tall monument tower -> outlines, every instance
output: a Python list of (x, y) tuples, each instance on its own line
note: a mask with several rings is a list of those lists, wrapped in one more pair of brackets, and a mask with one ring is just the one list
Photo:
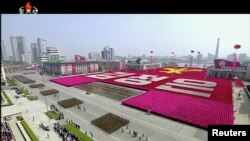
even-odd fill
[(219, 43), (220, 39), (218, 37), (216, 50), (215, 57), (215, 59), (218, 59), (219, 47)]

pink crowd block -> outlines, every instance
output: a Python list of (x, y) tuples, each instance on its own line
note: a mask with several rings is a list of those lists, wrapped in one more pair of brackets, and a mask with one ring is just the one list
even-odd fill
[(78, 75), (80, 76), (74, 76), (59, 78), (55, 78), (50, 80), (50, 81), (63, 85), (68, 87), (76, 85), (84, 84), (86, 83), (95, 82), (95, 79), (89, 78), (82, 75)]

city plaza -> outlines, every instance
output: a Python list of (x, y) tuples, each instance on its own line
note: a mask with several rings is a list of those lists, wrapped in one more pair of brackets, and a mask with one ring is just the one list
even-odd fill
[[(250, 83), (239, 80), (211, 77), (207, 76), (207, 69), (182, 67), (164, 67), (146, 70), (132, 71), (125, 70), (121, 71), (111, 71), (82, 75), (66, 76), (54, 77), (42, 74), (35, 70), (23, 70), (16, 72), (6, 74), (7, 77), (14, 79), (18, 87), (23, 89), (32, 96), (37, 97), (38, 100), (28, 100), (26, 94), (19, 95), (11, 88), (17, 86), (8, 86), (4, 87), (4, 92), (7, 97), (0, 93), (3, 98), (2, 104), (8, 103), (8, 98), (14, 105), (2, 107), (1, 121), (7, 121), (15, 140), (29, 140), (30, 136), (23, 128), (15, 116), (22, 116), (37, 138), (39, 140), (62, 140), (65, 135), (69, 141), (75, 137), (67, 132), (62, 135), (59, 132), (61, 125), (69, 124), (81, 131), (88, 140), (105, 141), (128, 141), (149, 140), (153, 141), (176, 140), (204, 141), (207, 140), (207, 131), (208, 125), (218, 125), (222, 124), (226, 125), (245, 124), (250, 124), (249, 112), (250, 105), (246, 87)], [(61, 116), (57, 120), (49, 118), (44, 112), (53, 111)]]

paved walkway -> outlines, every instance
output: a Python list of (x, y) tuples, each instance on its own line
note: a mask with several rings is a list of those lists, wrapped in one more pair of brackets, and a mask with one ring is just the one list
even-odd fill
[(17, 141), (25, 141), (18, 127), (17, 127), (15, 118), (11, 119), (13, 120), (8, 121), (9, 124), (13, 133), (16, 140)]
[[(15, 99), (10, 91), (7, 91), (7, 94), (13, 103), (14, 105), (12, 106), (2, 107), (2, 113), (6, 114), (5, 115), (9, 114), (13, 114), (18, 112), (22, 112), (22, 114), (21, 114), (24, 119), (33, 131), (40, 141), (57, 141), (61, 140), (61, 139), (58, 134), (55, 133), (53, 128), (53, 124), (49, 118), (43, 113), (46, 112), (46, 105), (42, 102), (38, 100), (33, 101), (29, 101), (26, 97)], [(15, 134), (17, 141), (21, 141), (23, 140), (18, 140), (21, 134), (18, 128), (15, 123), (16, 122), (16, 118), (14, 116), (11, 122), (10, 120), (10, 124), (11, 128)], [(44, 131), (43, 129), (39, 128), (39, 124), (42, 123), (44, 123), (49, 125), (51, 130), (49, 131)], [(49, 138), (47, 138), (47, 134), (49, 134)], [(34, 116), (34, 120), (33, 122), (33, 118)], [(17, 133), (19, 132), (20, 134)]]
[[(248, 124), (249, 126), (250, 122), (250, 101), (245, 92), (243, 88), (234, 87), (233, 90), (234, 88), (233, 100), (234, 98), (234, 106), (235, 114), (234, 112), (235, 120), (235, 124)], [(237, 100), (238, 94), (240, 93), (241, 95), (241, 100)]]
[[(115, 101), (95, 94), (90, 95), (86, 95), (82, 90), (77, 89), (73, 87), (65, 87), (48, 81), (48, 77), (44, 75), (44, 81), (46, 85), (46, 89), (56, 88), (60, 91), (60, 98), (54, 98), (54, 96), (47, 96), (48, 105), (53, 104), (57, 105), (57, 101), (75, 97), (84, 101), (84, 104), (87, 110), (87, 112), (80, 111), (73, 107), (67, 109), (59, 108), (63, 112), (65, 117), (71, 119), (80, 125), (83, 131), (85, 130), (93, 132), (95, 140), (102, 141), (138, 141), (138, 138), (134, 138), (129, 134), (125, 132), (123, 133), (119, 130), (111, 134), (106, 134), (102, 131), (96, 127), (90, 124), (90, 121), (107, 113), (107, 112), (111, 112), (119, 115), (130, 120), (129, 127), (130, 129), (138, 131), (140, 136), (143, 132), (147, 136), (149, 141), (163, 141), (167, 139), (170, 141), (181, 140), (189, 141), (207, 140), (206, 136), (207, 132), (203, 130), (188, 125), (173, 121), (168, 119), (153, 115), (145, 115), (145, 112), (121, 105), (120, 102)], [(29, 88), (32, 93), (36, 95), (45, 103), (45, 98), (38, 93), (39, 89), (30, 89), (27, 84), (23, 87)], [(30, 75), (32, 79), (36, 79), (37, 83), (42, 83), (42, 79), (39, 77)], [(200, 135), (199, 137), (197, 134), (198, 130)]]

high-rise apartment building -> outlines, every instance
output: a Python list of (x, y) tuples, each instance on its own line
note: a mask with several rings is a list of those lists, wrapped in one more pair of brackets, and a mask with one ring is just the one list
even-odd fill
[(37, 63), (38, 61), (38, 56), (39, 58), (38, 52), (38, 48), (37, 43), (31, 43), (31, 47), (32, 61), (33, 63)]
[(229, 61), (233, 61), (234, 55), (234, 53), (227, 55), (227, 60)]
[(46, 53), (47, 44), (47, 40), (41, 38), (37, 38), (38, 51), (38, 55), (45, 53)]
[(26, 54), (25, 38), (24, 36), (12, 36), (10, 37), (12, 49), (14, 60), (15, 61), (22, 61), (22, 56), (20, 55), (25, 54)]
[(214, 55), (210, 53), (208, 53), (208, 60), (209, 62), (213, 62), (215, 58), (215, 55)]
[(114, 60), (115, 53), (113, 48), (112, 48), (108, 46), (104, 47), (104, 48), (101, 54), (102, 54), (102, 59), (104, 59), (108, 61), (110, 61)]
[(31, 56), (28, 52), (28, 54), (22, 54), (22, 59), (25, 65), (31, 65), (32, 63)]
[(1, 40), (1, 60), (8, 60), (7, 57), (6, 46), (6, 42), (3, 40)]
[(3, 65), (1, 62), (1, 86), (6, 86), (7, 85), (6, 81), (6, 77)]
[(238, 61), (242, 63), (243, 62), (247, 60), (247, 54), (245, 53), (241, 53), (240, 55), (239, 53)]
[(100, 53), (96, 52), (91, 52), (88, 54), (88, 58), (91, 59), (96, 60), (100, 60), (101, 56), (100, 57)]

